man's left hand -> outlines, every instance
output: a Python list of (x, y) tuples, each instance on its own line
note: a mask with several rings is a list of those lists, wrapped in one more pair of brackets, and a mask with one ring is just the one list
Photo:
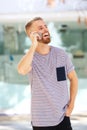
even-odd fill
[(66, 110), (65, 116), (71, 117), (70, 116), (73, 110), (74, 106), (72, 103), (69, 103)]

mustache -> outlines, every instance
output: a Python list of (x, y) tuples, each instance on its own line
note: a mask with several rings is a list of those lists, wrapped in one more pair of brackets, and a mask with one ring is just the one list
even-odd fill
[(49, 32), (43, 33), (39, 32), (38, 31), (39, 36), (43, 37), (44, 35), (45, 34), (47, 33), (48, 36), (50, 36), (50, 33)]

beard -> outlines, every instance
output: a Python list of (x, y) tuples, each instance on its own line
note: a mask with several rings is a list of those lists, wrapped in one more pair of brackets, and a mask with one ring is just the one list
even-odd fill
[(48, 36), (42, 36), (42, 38), (38, 40), (40, 42), (46, 44), (50, 43), (51, 40), (50, 35), (49, 33)]
[(41, 41), (42, 43), (46, 44), (50, 43), (51, 39), (50, 37), (48, 38), (42, 38)]

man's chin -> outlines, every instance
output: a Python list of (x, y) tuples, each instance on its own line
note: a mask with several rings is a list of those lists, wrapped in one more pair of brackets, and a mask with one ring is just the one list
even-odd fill
[(44, 45), (45, 44), (49, 44), (51, 41), (50, 37), (49, 39), (43, 40)]

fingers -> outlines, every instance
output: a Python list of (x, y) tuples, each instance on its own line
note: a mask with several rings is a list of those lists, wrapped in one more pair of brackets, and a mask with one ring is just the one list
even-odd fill
[(36, 32), (31, 32), (30, 34), (30, 38), (33, 39), (34, 39), (34, 38), (38, 40), (39, 39), (40, 40), (42, 35), (40, 34), (42, 33)]
[(70, 117), (71, 113), (72, 112), (68, 109), (67, 108), (65, 115), (69, 117)]
[(70, 117), (71, 114), (73, 110), (73, 106), (69, 104), (67, 107), (65, 115)]

